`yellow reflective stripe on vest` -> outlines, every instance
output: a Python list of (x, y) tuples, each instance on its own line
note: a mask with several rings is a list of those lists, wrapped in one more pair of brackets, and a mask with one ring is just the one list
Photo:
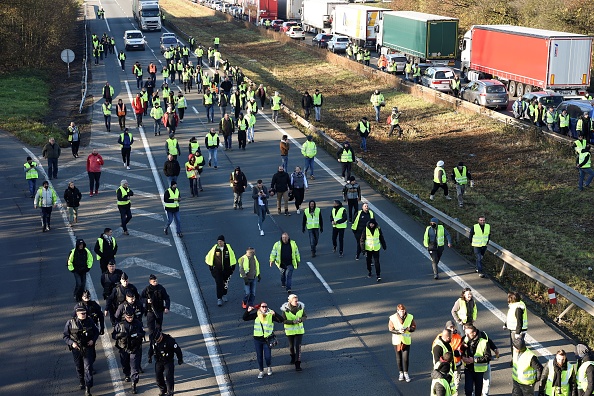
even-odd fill
[(463, 185), (467, 184), (467, 170), (466, 166), (464, 166), (461, 173), (458, 168), (459, 167), (455, 167), (453, 171), (454, 171), (455, 180), (459, 185)]
[[(169, 194), (170, 199), (175, 199), (179, 198), (179, 189), (176, 188), (175, 192), (170, 188), (169, 188), (166, 190), (170, 193)], [(175, 200), (171, 203), (164, 202), (166, 203), (164, 204), (166, 208), (174, 208), (179, 207), (179, 201)]]
[[(408, 314), (401, 325), (398, 319), (398, 314), (395, 314), (389, 317), (394, 326), (395, 330), (399, 331), (400, 330), (410, 327), (414, 318), (412, 314)], [(411, 335), (409, 331), (405, 331), (405, 333), (401, 334), (392, 334), (392, 341), (393, 345), (403, 344), (407, 345), (411, 345)]]
[(213, 135), (209, 133), (207, 136), (208, 142), (208, 146), (217, 146), (217, 143), (218, 137), (215, 133), (215, 135)]
[(474, 232), (473, 238), (471, 243), (473, 247), (482, 247), (487, 245), (488, 243), (490, 232), (490, 225), (485, 223), (484, 228), (484, 232), (481, 228), (479, 224), (475, 224), (473, 228)]
[(529, 349), (525, 350), (518, 359), (518, 355), (517, 350), (514, 349), (513, 356), (513, 361), (512, 376), (513, 380), (520, 384), (525, 385), (530, 385), (535, 383), (537, 374), (536, 370), (530, 366), (532, 358), (534, 355)]
[(306, 208), (304, 212), (305, 212), (306, 220), (306, 228), (309, 229), (315, 228), (319, 228), (319, 222), (320, 210), (319, 208), (315, 208), (313, 213), (311, 213), (310, 208)]
[(339, 228), (337, 229), (345, 228), (347, 227), (347, 223), (346, 221), (342, 223), (338, 223), (343, 217), (343, 216), (345, 209), (344, 207), (340, 207), (337, 211), (336, 208), (332, 208), (332, 217), (334, 221), (337, 223), (332, 226), (335, 228)]
[(379, 251), (381, 246), (379, 236), (380, 230), (379, 232), (379, 227), (376, 226), (372, 233), (369, 228), (366, 227), (365, 250), (372, 251)]
[[(461, 298), (459, 298), (459, 309), (457, 312), (458, 316), (463, 323), (468, 323), (469, 321), (467, 309), (467, 304), (465, 299)], [(477, 310), (476, 301), (473, 305), (472, 321), (475, 321), (477, 317)]]
[[(484, 357), (488, 347), (488, 339), (481, 338), (478, 343), (478, 345), (474, 355), (474, 358)], [(474, 372), (486, 372), (488, 368), (488, 363), (474, 363)]]
[[(434, 170), (434, 177), (433, 181), (436, 183), (446, 183), (446, 177), (445, 170), (441, 167), (436, 167)], [(439, 178), (439, 172), (441, 169), (442, 173), (441, 180)]]
[(176, 156), (179, 154), (177, 148), (177, 139), (167, 139), (167, 143), (169, 154)]
[(570, 394), (569, 380), (571, 376), (573, 369), (573, 365), (567, 361), (567, 370), (563, 370), (562, 372), (560, 384), (560, 393), (553, 393), (553, 386), (554, 372), (553, 363), (554, 359), (551, 360), (549, 360), (548, 365), (549, 373), (547, 378), (545, 390), (545, 394), (549, 395), (564, 396), (569, 396)]
[(589, 152), (580, 152), (579, 155), (578, 165), (582, 163), (587, 157), (588, 159), (588, 160), (585, 164), (581, 166), (582, 169), (591, 167), (591, 156)]
[[(304, 326), (302, 322), (295, 324), (284, 324), (285, 332), (286, 336), (300, 334), (304, 334)], [(288, 321), (292, 321), (298, 319), (302, 317), (305, 310), (302, 308), (295, 314), (289, 311), (285, 311), (285, 315)]]
[(272, 314), (266, 314), (265, 323), (261, 322), (258, 315), (254, 321), (253, 336), (256, 337), (267, 337), (272, 334), (274, 329), (273, 325)]
[(350, 150), (343, 150), (341, 156), (341, 162), (353, 162), (353, 158), (352, 151)]

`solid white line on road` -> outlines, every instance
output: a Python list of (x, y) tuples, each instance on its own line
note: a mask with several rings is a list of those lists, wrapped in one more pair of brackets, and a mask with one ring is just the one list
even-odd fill
[[(232, 392), (230, 387), (230, 383), (225, 372), (225, 367), (221, 359), (214, 334), (205, 309), (204, 304), (185, 250), (180, 237), (172, 232), (176, 247), (188, 286), (194, 307), (197, 313), (197, 317), (218, 385), (221, 396), (231, 396)], [(162, 204), (164, 205), (162, 199), (164, 192), (163, 185), (152, 155), (150, 146), (142, 126), (139, 130), (141, 137), (159, 194)], [(132, 97), (128, 81), (124, 81), (130, 102), (132, 102)], [(172, 231), (176, 230), (175, 223), (171, 225)]]
[(131, 178), (146, 181), (153, 181), (148, 177), (139, 175), (132, 173), (129, 171), (123, 171), (106, 168), (103, 168), (102, 171), (105, 172), (121, 176), (128, 178)]
[[(123, 160), (124, 159), (110, 156), (102, 156), (105, 161), (110, 160), (108, 161), (113, 161), (123, 165)], [(144, 168), (148, 168), (148, 165), (143, 163), (134, 161), (130, 161), (130, 165), (136, 167)]]
[(204, 371), (208, 371), (206, 366), (205, 359), (201, 356), (192, 353), (185, 350), (182, 350), (183, 359), (185, 364), (188, 364)]
[(173, 268), (156, 263), (136, 257), (129, 257), (117, 264), (119, 268), (129, 268), (133, 266), (140, 266), (148, 269), (154, 272), (156, 272), (177, 278), (181, 280), (181, 276), (178, 270)]
[[(502, 312), (482, 295), (463, 280), (445, 264), (441, 261), (439, 265), (440, 269), (445, 273), (462, 288), (471, 288), (474, 298), (478, 301), (497, 318), (505, 323), (506, 319), (506, 315)], [(362, 202), (368, 203), (370, 209), (395, 231), (399, 234), (426, 258), (430, 259), (427, 249), (419, 243), (394, 222), (378, 208), (362, 196)], [(537, 350), (539, 354), (548, 359), (552, 358), (553, 354), (535, 339), (527, 334), (525, 340), (530, 346), (532, 350)], [(294, 145), (300, 149), (302, 145), (293, 138), (281, 127), (272, 121), (269, 117), (262, 113), (262, 117), (283, 134), (286, 134)], [(342, 185), (344, 184), (344, 179), (335, 173), (322, 162), (316, 159), (316, 163), (333, 178)]]
[[(164, 217), (163, 215), (135, 208), (130, 208), (133, 215), (148, 217), (159, 221), (164, 222)], [(112, 204), (99, 211), (91, 211), (90, 214), (94, 216), (101, 215), (113, 212), (118, 211), (117, 204)]]
[(332, 294), (334, 292), (333, 291), (325, 280), (312, 263), (308, 261), (307, 264), (312, 271), (321, 282), (328, 292)]
[[(158, 197), (156, 194), (145, 192), (141, 190), (138, 190), (134, 189), (134, 196), (141, 196), (152, 199), (158, 199)], [(106, 190), (113, 190), (114, 193), (120, 187), (115, 185), (109, 184), (102, 184), (103, 188)]]
[[(133, 236), (153, 242), (161, 244), (167, 246), (171, 246), (169, 239), (146, 233), (130, 229), (128, 229), (129, 235)], [(113, 236), (119, 237), (123, 235), (123, 231), (121, 227), (113, 231)]]
[[(104, 335), (100, 336), (102, 348), (106, 357), (110, 375), (115, 393), (116, 396), (125, 395), (124, 387), (121, 381), (118, 364), (112, 349), (111, 339), (107, 332)], [(76, 244), (76, 237), (72, 229), (68, 225), (68, 216), (65, 207), (66, 206), (62, 204), (59, 193), (57, 200), (65, 227), (71, 240), (71, 244), (74, 248)], [(87, 277), (86, 287), (91, 294), (93, 300), (98, 300), (98, 298), (91, 277)], [(35, 160), (40, 165), (39, 159), (27, 148), (23, 148), (25, 152)], [(47, 181), (47, 175), (41, 164), (38, 168), (39, 173), (45, 176)]]
[(170, 311), (177, 314), (185, 317), (192, 320), (193, 316), (191, 310), (189, 307), (179, 304), (175, 302), (171, 301), (170, 307)]
[(192, 110), (193, 110), (195, 114), (199, 114), (199, 113), (196, 108), (197, 107), (192, 106)]

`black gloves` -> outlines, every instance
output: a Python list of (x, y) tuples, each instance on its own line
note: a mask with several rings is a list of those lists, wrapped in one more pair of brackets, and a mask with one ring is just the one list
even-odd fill
[(178, 359), (178, 365), (182, 365), (183, 363), (183, 359)]
[(99, 333), (100, 335), (104, 335), (104, 328), (101, 328)]
[(150, 357), (149, 356), (148, 361), (149, 364), (152, 363), (152, 357)]
[(249, 278), (248, 280), (247, 276), (243, 278), (244, 280), (244, 284), (247, 285), (249, 284)]
[(257, 275), (258, 282), (262, 281), (261, 280), (261, 275)]

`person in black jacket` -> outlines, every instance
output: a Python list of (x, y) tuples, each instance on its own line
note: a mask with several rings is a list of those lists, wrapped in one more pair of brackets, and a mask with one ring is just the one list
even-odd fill
[(75, 305), (72, 316), (75, 318), (77, 317), (76, 310), (80, 307), (86, 308), (87, 317), (91, 319), (99, 330), (99, 334), (103, 336), (105, 327), (104, 324), (104, 318), (102, 310), (100, 305), (95, 301), (91, 300), (91, 294), (89, 290), (85, 290), (82, 295), (82, 300)]
[(99, 331), (91, 319), (87, 317), (87, 312), (85, 307), (80, 307), (76, 309), (76, 318), (71, 318), (66, 322), (63, 333), (63, 340), (69, 348), (72, 353), (77, 373), (80, 383), (80, 389), (85, 389), (85, 396), (91, 396), (91, 389), (93, 385), (93, 366), (96, 356), (95, 349), (95, 345), (99, 335)]
[(110, 261), (114, 260), (118, 249), (116, 239), (112, 236), (113, 232), (110, 228), (105, 228), (103, 233), (98, 238), (94, 247), (94, 251), (100, 263), (101, 273), (106, 272)]
[(583, 344), (576, 345), (575, 354), (578, 359), (577, 366), (577, 380), (578, 396), (592, 396), (594, 393), (594, 358), (591, 352), (587, 346)]
[(142, 323), (135, 319), (133, 309), (127, 309), (124, 314), (125, 320), (116, 325), (113, 337), (116, 341), (116, 347), (119, 351), (121, 363), (126, 382), (132, 381), (132, 394), (138, 393), (136, 387), (139, 380), (140, 367), (142, 356), (142, 344), (145, 333), (143, 329)]
[[(537, 356), (526, 348), (525, 342), (521, 337), (513, 341), (514, 350), (512, 354), (512, 365), (513, 369), (512, 396), (534, 396), (534, 391), (535, 385), (541, 378), (543, 370), (543, 366), (539, 361)], [(525, 375), (526, 371), (533, 371), (535, 375), (533, 379), (528, 380), (527, 376)], [(516, 380), (520, 377), (524, 377), (521, 383)]]
[(313, 100), (308, 91), (305, 91), (302, 97), (301, 102), (302, 107), (304, 110), (304, 116), (305, 120), (308, 120), (311, 112), (311, 108), (313, 107)]
[(128, 275), (123, 271), (118, 285), (113, 287), (111, 294), (107, 297), (105, 309), (104, 314), (106, 317), (109, 314), (112, 325), (116, 324), (115, 313), (120, 304), (122, 304), (126, 299), (126, 291), (131, 290), (135, 295), (137, 299), (139, 297), (137, 289), (133, 284), (128, 281)]
[[(472, 326), (465, 326), (465, 336), (462, 348), (462, 360), (465, 364), (464, 372), (465, 378), (465, 391), (466, 395), (471, 395), (473, 391), (477, 395), (488, 394), (488, 389), (484, 389), (484, 378), (487, 384), (490, 384), (490, 362), (492, 359), (491, 351), (495, 351), (495, 359), (499, 359), (499, 352), (492, 339), (484, 332), (471, 325)], [(479, 348), (484, 349), (483, 353), (477, 356)], [(484, 348), (481, 345), (486, 342)]]
[(116, 324), (122, 322), (124, 315), (127, 310), (132, 310), (136, 319), (142, 323), (142, 319), (146, 312), (144, 307), (142, 303), (135, 293), (131, 290), (126, 290), (125, 295), (125, 300), (120, 304), (116, 310), (114, 315)]
[(281, 323), (285, 322), (283, 316), (268, 308), (268, 304), (263, 302), (258, 306), (253, 307), (249, 306), (243, 315), (243, 321), (254, 321), (253, 332), (253, 337), (259, 369), (258, 379), (264, 378), (264, 362), (266, 363), (268, 376), (272, 375), (271, 358), (271, 349), (266, 339), (273, 333), (274, 322)]
[(284, 200), (285, 216), (290, 216), (288, 209), (288, 195), (290, 192), (291, 184), (290, 175), (286, 172), (282, 166), (278, 166), (278, 172), (273, 175), (271, 182), (270, 188), (271, 194), (276, 194), (277, 202), (277, 206), (278, 214), (281, 215), (281, 200)]
[(168, 158), (165, 162), (163, 168), (164, 173), (167, 178), (169, 185), (174, 181), (176, 181), (180, 173), (180, 166), (178, 161), (174, 157), (170, 153), (167, 157)]
[(81, 301), (83, 292), (86, 284), (86, 275), (91, 269), (93, 262), (93, 257), (91, 252), (86, 247), (86, 242), (82, 239), (76, 239), (76, 247), (72, 249), (68, 257), (67, 263), (67, 267), (70, 272), (73, 273), (75, 279), (74, 298), (77, 302)]
[(236, 166), (234, 172), (230, 173), (229, 183), (232, 188), (234, 197), (233, 206), (234, 204), (234, 210), (238, 209), (243, 209), (242, 204), (242, 194), (244, 193), (247, 186), (248, 185), (246, 176), (241, 170), (240, 166)]
[(268, 203), (268, 190), (260, 178), (252, 189), (252, 198), (254, 201), (254, 213), (258, 215), (258, 226), (260, 231), (260, 235), (264, 236), (263, 223), (265, 220), (267, 214), (269, 214)]
[(113, 290), (120, 282), (123, 272), (122, 270), (116, 268), (116, 263), (114, 258), (108, 262), (107, 271), (103, 272), (101, 276), (101, 284), (103, 288), (103, 297), (105, 301), (111, 294)]
[(161, 330), (164, 315), (169, 313), (171, 301), (166, 289), (158, 283), (157, 277), (152, 273), (149, 277), (149, 285), (141, 292), (141, 298), (144, 304), (147, 318), (147, 327), (149, 331), (149, 340), (153, 341), (155, 332)]
[(183, 364), (183, 355), (181, 349), (174, 338), (167, 334), (163, 333), (157, 329), (154, 334), (154, 338), (150, 345), (148, 355), (148, 362), (151, 364), (153, 355), (155, 356), (155, 375), (158, 388), (159, 387), (161, 395), (174, 395), (174, 356), (177, 356), (178, 361), (178, 365)]
[(451, 395), (451, 390), (452, 378), (450, 371), (451, 364), (453, 357), (451, 352), (446, 352), (443, 356), (439, 357), (439, 361), (434, 365), (434, 369), (431, 374), (432, 381), (431, 386), (431, 396), (444, 396)]
[(70, 181), (64, 193), (64, 199), (68, 208), (68, 212), (69, 226), (72, 227), (72, 225), (78, 222), (78, 210), (80, 202), (82, 195), (78, 188), (75, 185), (73, 181)]

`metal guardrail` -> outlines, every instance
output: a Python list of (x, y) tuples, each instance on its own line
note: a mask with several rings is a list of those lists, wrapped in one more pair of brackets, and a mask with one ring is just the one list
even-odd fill
[[(504, 262), (500, 275), (502, 276), (507, 264), (547, 287), (554, 287), (557, 293), (566, 298), (571, 304), (556, 317), (558, 321), (576, 306), (582, 309), (594, 317), (594, 302), (579, 292), (534, 266), (515, 254), (490, 240), (488, 247), (489, 251)], [(445, 225), (451, 228), (459, 234), (469, 238), (471, 229), (454, 218), (440, 211), (419, 198), (418, 194), (413, 194), (393, 182), (358, 157), (355, 163), (361, 170), (387, 188), (432, 217), (437, 217)], [(339, 150), (341, 145), (322, 130), (316, 128), (298, 114), (290, 109), (286, 105), (282, 105), (281, 109), (286, 112), (289, 116), (301, 125), (320, 136), (325, 142)], [(525, 124), (506, 115), (504, 120), (498, 118), (499, 121), (524, 129), (538, 130), (534, 127)], [(542, 130), (542, 133), (557, 140), (570, 143), (574, 140), (557, 134)], [(171, 28), (187, 36), (189, 35), (177, 27), (172, 22), (168, 21)], [(247, 76), (246, 81), (251, 82)]]
[(88, 88), (88, 42), (89, 44), (88, 35), (88, 29), (87, 22), (88, 24), (87, 13), (87, 7), (84, 6), (84, 19), (85, 41), (85, 51), (82, 60), (83, 69), (84, 69), (82, 81), (81, 83), (82, 87), (82, 96), (81, 101), (79, 107), (79, 114), (82, 113), (83, 106), (86, 99)]

